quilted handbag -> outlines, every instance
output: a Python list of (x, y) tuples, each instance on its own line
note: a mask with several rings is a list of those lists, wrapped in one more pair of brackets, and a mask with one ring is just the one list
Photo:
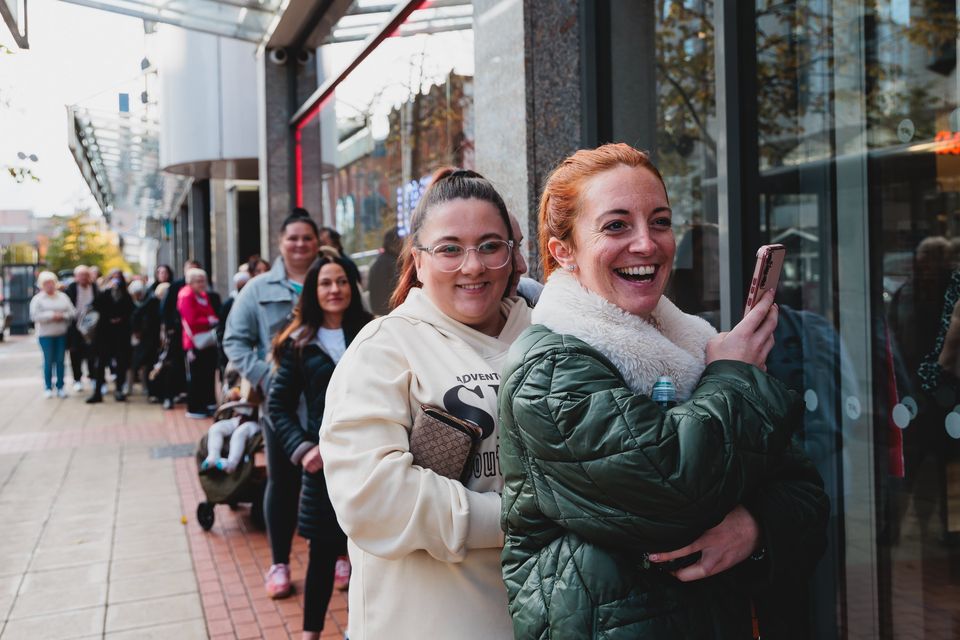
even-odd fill
[(481, 440), (482, 430), (474, 423), (460, 419), (438, 408), (423, 404), (415, 419), (409, 437), (409, 449), (413, 456), (414, 464), (433, 471), (440, 475), (465, 482), (470, 473), (473, 456)]

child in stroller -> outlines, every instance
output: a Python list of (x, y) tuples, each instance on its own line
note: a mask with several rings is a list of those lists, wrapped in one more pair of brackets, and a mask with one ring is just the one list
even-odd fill
[[(256, 420), (256, 408), (235, 408), (233, 416), (216, 422), (209, 429), (207, 439), (207, 456), (200, 464), (200, 473), (204, 472), (214, 468), (231, 474), (237, 467), (243, 455), (247, 441), (254, 435), (260, 432), (259, 422)], [(229, 440), (228, 457), (221, 457), (225, 438)]]
[[(264, 525), (263, 506), (263, 494), (266, 482), (266, 468), (263, 452), (263, 437), (257, 421), (257, 403), (236, 400), (226, 402), (218, 408), (214, 417), (215, 423), (200, 441), (196, 455), (200, 483), (207, 501), (198, 503), (197, 518), (203, 529), (208, 531), (212, 528), (215, 519), (214, 508), (215, 504), (227, 504), (234, 510), (240, 502), (248, 502), (252, 505), (250, 514), (254, 525), (262, 529)], [(229, 436), (228, 453), (224, 456), (224, 440)]]

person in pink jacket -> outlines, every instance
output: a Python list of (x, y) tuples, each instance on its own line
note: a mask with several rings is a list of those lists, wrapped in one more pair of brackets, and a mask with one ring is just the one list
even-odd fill
[(215, 375), (218, 354), (216, 337), (209, 341), (208, 332), (213, 332), (219, 322), (218, 311), (214, 298), (207, 290), (207, 276), (204, 270), (199, 268), (192, 268), (185, 273), (186, 286), (182, 287), (177, 296), (177, 309), (182, 319), (182, 345), (189, 364), (188, 397), (187, 416), (199, 419), (209, 417), (216, 407), (215, 388)]

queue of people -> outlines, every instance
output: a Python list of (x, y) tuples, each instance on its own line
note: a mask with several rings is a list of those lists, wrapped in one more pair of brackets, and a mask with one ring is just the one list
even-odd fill
[[(252, 258), (224, 306), (208, 288), (207, 274), (195, 263), (188, 264), (180, 281), (164, 266), (136, 302), (119, 273), (110, 273), (101, 291), (79, 271), (73, 289), (61, 297), (45, 275), (34, 318), (43, 331), (45, 389), (63, 391), (63, 348), (96, 371), (93, 401), (101, 401), (105, 367), (112, 366), (119, 382), (128, 365), (131, 332), (138, 334), (137, 367), (157, 382), (149, 391), (168, 405), (185, 390), (189, 415), (206, 417), (215, 405), (214, 372), (232, 366), (248, 383), (264, 438), (267, 466), (264, 512), (272, 557), (264, 588), (272, 599), (291, 595), (290, 554), (295, 531), (310, 541), (302, 626), (304, 640), (319, 639), (333, 588), (349, 588), (349, 635), (352, 640), (391, 638), (696, 638), (806, 638), (808, 580), (824, 548), (829, 504), (821, 479), (796, 441), (802, 424), (799, 398), (765, 370), (780, 315), (771, 293), (728, 332), (717, 333), (709, 323), (678, 308), (664, 295), (676, 252), (669, 196), (659, 171), (646, 154), (622, 143), (579, 151), (561, 162), (545, 182), (538, 214), (544, 285), (525, 277), (522, 230), (492, 183), (470, 169), (437, 171), (413, 212), (405, 239), (391, 230), (369, 279), (370, 297), (365, 309), (359, 270), (339, 246), (340, 236), (298, 208), (282, 223), (274, 263)], [(654, 403), (652, 386), (666, 375), (676, 387), (676, 403)], [(70, 340), (71, 326), (82, 339), (92, 311), (98, 318), (90, 350)]]
[[(65, 287), (61, 287), (56, 275), (47, 271), (40, 273), (36, 284), (41, 291), (31, 301), (31, 315), (44, 357), (44, 387), (47, 398), (54, 395), (52, 372), (57, 372), (56, 396), (67, 397), (64, 375), (65, 355), (69, 354), (74, 392), (84, 392), (84, 373), (91, 387), (86, 403), (101, 403), (107, 393), (107, 373), (112, 372), (115, 401), (124, 402), (132, 385), (139, 382), (151, 402), (164, 402), (164, 408), (172, 408), (175, 401), (188, 400), (189, 417), (207, 418), (215, 408), (215, 372), (218, 367), (218, 348), (208, 351), (202, 350), (184, 334), (183, 327), (201, 332), (218, 325), (221, 312), (219, 297), (207, 288), (206, 274), (195, 261), (188, 261), (189, 287), (173, 279), (173, 270), (167, 265), (157, 266), (152, 283), (139, 276), (128, 277), (116, 268), (100, 279), (96, 267), (78, 265), (73, 271), (73, 280)], [(188, 376), (185, 361), (194, 363)], [(168, 294), (174, 284), (178, 284), (173, 297)], [(212, 342), (216, 348), (220, 343), (214, 335)], [(185, 320), (178, 304), (187, 311)]]

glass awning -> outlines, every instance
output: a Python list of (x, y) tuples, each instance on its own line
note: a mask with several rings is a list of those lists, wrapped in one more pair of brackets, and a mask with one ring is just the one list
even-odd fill
[(257, 43), (263, 40), (280, 12), (284, 0), (61, 0), (69, 3), (129, 16), (149, 21), (173, 25), (186, 29)]
[(159, 165), (159, 146), (158, 123), (144, 114), (111, 112), (73, 105), (68, 108), (70, 147), (81, 171), (104, 215), (109, 219), (114, 212), (131, 212), (139, 218), (173, 218), (192, 180), (185, 177), (161, 172)]
[[(426, 3), (407, 20), (401, 26), (395, 36), (406, 36), (453, 30), (471, 29), (473, 8), (471, 0), (434, 0)], [(324, 39), (323, 44), (332, 44), (362, 41), (378, 30), (401, 2), (384, 2), (380, 0), (355, 0), (344, 15), (336, 23), (328, 36)]]

